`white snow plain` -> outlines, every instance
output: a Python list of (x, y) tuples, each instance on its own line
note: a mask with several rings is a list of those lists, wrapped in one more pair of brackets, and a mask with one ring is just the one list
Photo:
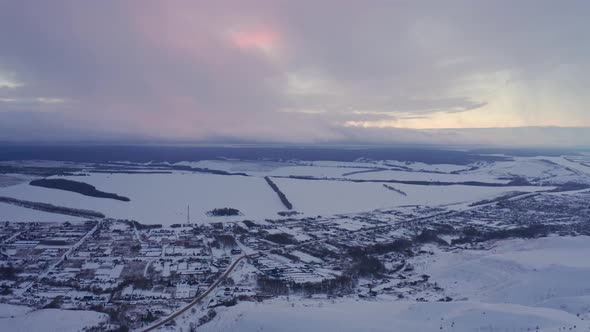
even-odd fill
[(517, 191), (531, 192), (548, 189), (534, 186), (518, 187), (485, 187), (460, 185), (440, 186), (411, 185), (401, 184), (387, 184), (407, 194), (404, 195), (384, 187), (382, 183), (361, 183), (340, 181), (304, 180), (282, 178), (273, 180), (290, 200), (295, 210), (310, 215), (325, 215), (351, 213), (410, 205), (427, 205), (432, 206), (465, 204), (496, 197), (508, 192)]
[[(99, 211), (110, 217), (122, 219), (130, 219), (149, 224), (164, 224), (185, 223), (187, 219), (187, 205), (190, 209), (192, 222), (222, 221), (265, 218), (271, 216), (275, 217), (277, 212), (285, 209), (278, 197), (271, 189), (263, 178), (238, 176), (230, 176), (176, 172), (171, 174), (114, 174), (94, 173), (87, 176), (77, 176), (59, 177), (93, 185), (99, 190), (118, 194), (130, 198), (130, 202), (91, 197), (67, 191), (31, 186), (26, 183), (0, 189), (0, 196), (6, 196), (25, 200), (48, 203), (64, 206)], [(208, 217), (205, 213), (215, 208), (231, 207), (240, 210), (244, 215), (235, 217)], [(0, 203), (0, 219), (18, 217), (6, 208), (7, 204)]]
[(108, 321), (108, 315), (92, 311), (51, 309), (44, 309), (38, 310), (23, 306), (18, 306), (6, 304), (0, 304), (0, 331), (21, 332), (46, 331), (47, 332), (77, 332), (89, 327), (97, 326), (99, 323)]
[(508, 240), (496, 242), (491, 250), (466, 250), (454, 252), (444, 252), (433, 246), (426, 249), (434, 251), (434, 255), (419, 256), (416, 263), (419, 273), (426, 273), (443, 288), (461, 298), (452, 302), (417, 302), (406, 300), (395, 300), (382, 295), (371, 301), (348, 299), (325, 300), (293, 298), (279, 298), (261, 303), (241, 302), (236, 306), (228, 308), (219, 308), (219, 313), (213, 321), (201, 327), (200, 331), (287, 331), (402, 331), (406, 332), (443, 331), (465, 332), (480, 331), (587, 331), (590, 327), (590, 289), (587, 284), (590, 273), (590, 261), (583, 258), (590, 254), (590, 237), (549, 237), (532, 240)]
[(0, 203), (0, 222), (8, 221), (13, 222), (54, 222), (77, 221), (81, 221), (85, 219), (77, 217), (35, 210), (5, 203)]
[[(358, 213), (380, 209), (386, 209), (409, 205), (446, 206), (458, 209), (480, 200), (490, 199), (515, 191), (532, 192), (551, 189), (551, 187), (529, 186), (524, 187), (510, 186), (503, 187), (452, 185), (444, 186), (430, 185), (386, 184), (400, 191), (389, 190), (379, 182), (358, 182), (331, 180), (310, 180), (287, 178), (291, 176), (311, 176), (317, 178), (352, 179), (369, 181), (398, 180), (454, 182), (475, 181), (493, 183), (506, 183), (516, 177), (523, 177), (535, 184), (545, 184), (550, 185), (569, 182), (590, 183), (590, 176), (586, 171), (588, 167), (567, 157), (530, 157), (489, 163), (476, 163), (472, 165), (435, 165), (390, 161), (367, 161), (345, 162), (326, 161), (304, 162), (236, 161), (232, 160), (187, 162), (177, 164), (235, 172), (245, 172), (252, 176), (233, 176), (177, 171), (167, 174), (119, 174), (91, 173), (87, 176), (69, 176), (64, 178), (88, 183), (102, 190), (131, 198), (130, 202), (84, 196), (73, 192), (31, 186), (26, 182), (18, 183), (11, 174), (3, 180), (8, 186), (0, 188), (0, 195), (21, 199), (101, 212), (111, 218), (136, 220), (142, 223), (167, 225), (186, 222), (188, 205), (191, 211), (191, 223), (204, 223), (222, 221), (255, 220), (274, 219), (278, 217), (277, 212), (287, 210), (265, 181), (263, 176), (275, 176), (273, 180), (285, 194), (296, 210), (306, 216)], [(31, 221), (55, 221), (56, 216), (32, 210), (27, 211), (0, 202), (0, 220)], [(237, 208), (243, 215), (232, 217), (212, 217), (205, 215), (210, 210), (225, 207)], [(73, 219), (60, 217), (63, 221)]]
[[(250, 177), (176, 172), (171, 174), (91, 174), (87, 176), (70, 176), (62, 178), (88, 183), (103, 191), (114, 193), (131, 198), (130, 202), (85, 196), (74, 192), (32, 186), (24, 183), (0, 189), (0, 195), (20, 199), (101, 212), (112, 218), (137, 220), (142, 223), (167, 225), (186, 222), (187, 206), (190, 205), (191, 221), (195, 223), (256, 219), (277, 218), (277, 212), (286, 210), (278, 198), (262, 177)], [(362, 183), (339, 181), (275, 178), (274, 181), (285, 194), (298, 212), (311, 216), (362, 212), (407, 205), (453, 205), (493, 198), (512, 191), (531, 192), (548, 189), (534, 186), (520, 187), (487, 187), (456, 185), (444, 186), (389, 184), (394, 188), (404, 191), (406, 195), (385, 188), (382, 183)], [(20, 208), (0, 203), (0, 220), (31, 221), (56, 220), (50, 214), (32, 210), (26, 213)], [(212, 217), (205, 215), (211, 209), (225, 207), (237, 208), (243, 215), (232, 217)], [(62, 217), (62, 221), (74, 218)]]

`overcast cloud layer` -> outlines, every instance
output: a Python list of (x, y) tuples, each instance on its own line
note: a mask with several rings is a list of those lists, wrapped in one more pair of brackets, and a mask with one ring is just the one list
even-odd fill
[(391, 1), (387, 0), (259, 1), (34, 1), (20, 0), (0, 2), (0, 140), (105, 140), (122, 139), (295, 142), (424, 143), (551, 145), (590, 145), (590, 93), (586, 92), (590, 84), (590, 1)]

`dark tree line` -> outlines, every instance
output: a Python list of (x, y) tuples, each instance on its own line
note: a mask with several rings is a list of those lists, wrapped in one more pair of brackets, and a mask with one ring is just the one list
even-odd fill
[(519, 227), (510, 229), (506, 229), (486, 231), (481, 231), (471, 227), (467, 227), (463, 229), (463, 236), (452, 241), (452, 245), (479, 242), (486, 242), (484, 241), (514, 238), (534, 238), (547, 236), (547, 235), (561, 230), (561, 227), (557, 225), (545, 225), (539, 224), (537, 225), (531, 225), (523, 227)]
[(131, 200), (129, 198), (112, 193), (104, 192), (96, 189), (96, 187), (86, 183), (71, 180), (63, 179), (39, 179), (37, 180), (32, 180), (29, 184), (33, 186), (69, 191), (92, 197), (113, 199), (127, 202)]
[(267, 176), (265, 178), (266, 181), (273, 190), (279, 197), (281, 201), (286, 208), (290, 210), (294, 207), (293, 206), (289, 201), (286, 196), (274, 182)]
[(292, 235), (284, 233), (277, 233), (275, 234), (269, 234), (264, 237), (266, 240), (279, 244), (285, 245), (294, 244), (298, 244), (299, 242)]
[(15, 266), (9, 265), (7, 266), (0, 266), (0, 279), (7, 280), (14, 280), (17, 278), (17, 274), (22, 272), (22, 269), (14, 267)]
[(327, 294), (331, 295), (340, 293), (344, 294), (352, 292), (357, 283), (357, 279), (352, 276), (348, 274), (344, 274), (333, 279), (326, 279), (319, 282), (315, 282), (295, 283), (292, 286), (292, 290), (295, 292), (302, 292), (307, 295), (320, 294)]
[(99, 212), (88, 210), (78, 209), (60, 206), (57, 206), (52, 204), (37, 202), (15, 199), (15, 198), (0, 196), (0, 202), (2, 202), (14, 205), (41, 211), (61, 214), (86, 218), (88, 217), (91, 218), (104, 218), (105, 215)]
[(238, 246), (238, 245), (235, 239), (232, 235), (228, 235), (224, 234), (222, 235), (216, 235), (215, 237), (215, 241), (217, 241), (222, 247), (227, 248), (234, 248)]
[(223, 216), (236, 216), (241, 215), (241, 213), (238, 209), (225, 207), (226, 208), (216, 208), (212, 210), (207, 212), (207, 215), (210, 216), (216, 217)]
[(206, 168), (193, 167), (181, 165), (176, 165), (170, 166), (163, 164), (164, 166), (169, 167), (172, 169), (177, 170), (189, 171), (201, 173), (206, 173), (218, 175), (226, 175), (245, 176), (249, 176), (248, 174), (240, 172), (241, 173), (234, 173), (221, 170), (217, 170)]
[(162, 228), (162, 224), (144, 224), (137, 222), (139, 221), (124, 219), (126, 220), (118, 220), (125, 223), (131, 227), (135, 227), (138, 230), (143, 230), (158, 229)]

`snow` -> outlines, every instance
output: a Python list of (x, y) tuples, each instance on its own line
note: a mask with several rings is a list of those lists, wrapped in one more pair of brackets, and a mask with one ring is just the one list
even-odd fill
[(576, 172), (578, 168), (583, 168), (584, 166), (577, 163), (570, 162), (560, 157), (520, 157), (510, 161), (506, 161), (491, 163), (473, 171), (464, 172), (461, 174), (470, 175), (492, 175), (499, 178), (508, 177), (520, 177), (525, 178), (530, 181), (541, 182), (556, 183), (579, 182), (590, 183), (590, 177), (588, 173)]
[(333, 227), (351, 231), (356, 231), (361, 229), (364, 227), (370, 226), (370, 224), (364, 223), (358, 220), (342, 219), (338, 220), (333, 220), (331, 224), (331, 227)]
[(406, 167), (411, 169), (415, 171), (421, 171), (440, 172), (447, 173), (460, 171), (469, 168), (463, 165), (445, 164), (427, 164), (420, 162), (406, 162), (396, 161), (384, 161), (381, 163), (391, 166)]
[(523, 187), (485, 187), (460, 185), (440, 186), (427, 186), (395, 184), (395, 188), (405, 192), (407, 196), (401, 195), (384, 187), (382, 183), (359, 183), (343, 181), (306, 180), (277, 178), (273, 180), (284, 193), (297, 211), (310, 215), (320, 215), (341, 214), (358, 212), (409, 205), (451, 205), (474, 202), (500, 196), (505, 193), (513, 191), (521, 191), (532, 192), (542, 190), (547, 190), (547, 188), (529, 186)]
[(510, 180), (505, 179), (501, 180), (490, 174), (457, 174), (435, 173), (431, 173), (415, 171), (411, 172), (407, 171), (384, 170), (376, 172), (360, 173), (349, 176), (347, 177), (355, 179), (388, 181), (386, 180), (409, 181), (420, 181), (443, 182), (452, 182), (456, 183), (461, 182), (474, 181), (490, 183), (508, 183)]
[[(576, 326), (581, 330), (590, 328), (590, 289), (587, 284), (590, 273), (590, 237), (552, 237), (530, 240), (508, 240), (488, 243), (488, 250), (442, 249), (434, 245), (426, 245), (422, 248), (433, 253), (410, 258), (416, 274), (427, 274), (455, 301), (448, 303), (436, 302), (443, 294), (417, 294), (428, 298), (429, 303), (400, 300), (383, 294), (370, 301), (360, 301), (355, 297), (328, 299), (277, 298), (260, 303), (242, 302), (231, 308), (220, 307), (218, 317), (198, 330), (209, 331), (298, 331), (302, 330), (369, 331), (428, 331), (437, 330), (460, 331), (534, 331), (538, 325), (545, 332)], [(521, 176), (537, 183), (562, 183), (570, 181), (590, 181), (589, 167), (576, 159), (561, 157), (535, 157), (475, 165), (477, 169), (459, 165), (430, 165), (418, 163), (382, 162), (337, 162), (291, 163), (224, 161), (207, 161), (180, 164), (251, 174), (255, 176), (227, 176), (176, 171), (170, 174), (93, 174), (66, 178), (91, 184), (101, 190), (129, 197), (131, 202), (89, 197), (70, 192), (32, 186), (7, 178), (1, 178), (0, 195), (102, 212), (111, 217), (163, 224), (183, 223), (186, 219), (186, 207), (190, 204), (191, 220), (196, 223), (251, 219), (262, 225), (265, 218), (277, 218), (277, 212), (286, 210), (262, 176), (286, 176), (341, 177), (347, 173), (386, 167), (407, 167), (413, 171), (384, 170), (346, 175), (352, 179), (433, 181), (452, 182), (473, 181), (507, 183), (509, 178)], [(327, 180), (308, 180), (274, 177), (274, 181), (303, 216), (344, 214), (417, 205), (450, 207), (454, 209), (467, 208), (470, 203), (501, 196), (509, 192), (534, 192), (553, 188), (536, 186), (491, 187), (456, 185), (449, 186), (390, 184), (404, 194), (385, 188), (382, 183)], [(41, 330), (56, 331), (76, 331), (88, 325), (95, 325), (107, 319), (103, 314), (87, 311), (43, 310), (0, 304), (0, 330), (17, 331)], [(79, 218), (37, 211), (0, 203), (0, 221), (75, 221)], [(322, 258), (309, 255), (302, 248), (289, 252), (302, 260), (295, 264), (284, 256), (269, 254), (267, 266), (302, 266), (306, 263), (323, 263)], [(372, 224), (335, 215), (325, 221), (331, 229), (357, 230)], [(166, 277), (174, 272), (185, 273), (200, 268), (194, 264), (165, 262), (153, 266)], [(286, 270), (289, 277), (299, 281), (318, 281), (337, 272), (322, 268), (312, 274), (295, 270)], [(178, 253), (191, 256), (196, 251), (171, 245), (162, 249), (142, 248), (142, 255), (155, 257)], [(96, 275), (108, 279), (120, 277), (123, 266), (107, 267), (87, 261), (82, 267), (96, 269)], [(244, 215), (236, 217), (209, 218), (205, 212), (220, 207), (238, 208)], [(312, 239), (300, 233), (298, 227), (287, 224), (270, 232), (290, 233), (301, 241)], [(253, 283), (245, 278), (253, 268), (243, 263), (232, 277), (239, 283)], [(170, 295), (127, 288), (124, 294), (160, 297)], [(215, 255), (226, 255), (226, 250), (214, 250)], [(41, 294), (56, 296), (55, 292)]]
[(590, 167), (587, 166), (582, 163), (575, 162), (568, 158), (561, 156), (563, 157), (550, 157), (544, 158), (569, 169), (575, 170), (573, 171), (578, 172), (582, 175), (585, 176), (590, 176)]
[(33, 177), (18, 174), (0, 174), (0, 187), (7, 187), (21, 183), (30, 180), (35, 178)]
[[(590, 184), (590, 168), (582, 162), (573, 161), (584, 157), (582, 156), (558, 157), (537, 156), (539, 157), (513, 157), (511, 161), (490, 162), (467, 165), (439, 164), (427, 164), (419, 162), (407, 162), (391, 160), (350, 162), (328, 161), (301, 162), (283, 163), (263, 161), (203, 161), (195, 163), (184, 162), (179, 164), (223, 170), (233, 172), (244, 172), (257, 176), (306, 176), (335, 178), (346, 177), (358, 179), (385, 180), (435, 181), (448, 182), (479, 181), (483, 182), (506, 183), (513, 177), (522, 177), (531, 180), (549, 180), (554, 183), (564, 183), (570, 181), (582, 181)], [(377, 170), (373, 172), (361, 173), (343, 176), (347, 173), (367, 170)], [(408, 171), (396, 170), (396, 168), (408, 169)], [(470, 170), (471, 166), (478, 169)], [(379, 171), (379, 167), (385, 170)]]
[(561, 331), (568, 330), (587, 331), (590, 327), (590, 290), (586, 284), (590, 273), (590, 261), (584, 259), (590, 252), (590, 237), (552, 237), (526, 240), (520, 239), (498, 241), (487, 250), (464, 250), (444, 251), (433, 245), (426, 245), (425, 249), (432, 251), (434, 255), (423, 255), (411, 260), (418, 274), (426, 273), (456, 299), (451, 302), (416, 302), (408, 300), (397, 300), (382, 294), (372, 301), (349, 298), (329, 300), (325, 299), (277, 298), (260, 303), (252, 302), (241, 302), (230, 308), (217, 308), (219, 314), (211, 322), (199, 328), (200, 331), (337, 331), (402, 331), (409, 332), (436, 331)]
[[(489, 302), (506, 302), (535, 307), (545, 307), (564, 310), (571, 314), (585, 314), (589, 319), (590, 303), (590, 289), (586, 283), (590, 274), (590, 262), (587, 258), (590, 251), (590, 237), (553, 237), (529, 240), (519, 239), (499, 241), (489, 250), (464, 250), (456, 252), (443, 252), (434, 248), (435, 255), (422, 257), (415, 265), (417, 273), (426, 273), (453, 296), (459, 296)], [(576, 307), (574, 303), (585, 303), (585, 305)]]
[[(24, 183), (0, 189), (0, 195), (70, 207), (100, 211), (109, 217), (136, 220), (142, 223), (167, 225), (186, 222), (187, 205), (191, 207), (191, 221), (196, 223), (240, 220), (247, 219), (260, 220), (277, 217), (277, 212), (284, 210), (284, 206), (262, 177), (230, 176), (176, 172), (171, 174), (93, 174), (83, 177), (63, 177), (69, 179), (85, 182), (95, 186), (100, 190), (128, 197), (132, 200), (125, 202), (109, 199), (90, 197), (71, 192), (32, 186)], [(482, 187), (457, 185), (447, 186), (424, 186), (395, 184), (395, 188), (405, 192), (407, 197), (383, 187), (382, 183), (360, 183), (341, 181), (307, 180), (283, 178), (274, 178), (275, 182), (287, 196), (296, 210), (310, 216), (318, 215), (353, 213), (406, 205), (443, 205), (465, 203), (495, 197), (510, 191), (539, 191), (541, 187)], [(0, 204), (0, 216), (14, 221), (48, 221), (77, 219), (22, 208), (6, 204)], [(231, 207), (240, 210), (244, 215), (232, 217), (208, 217), (205, 212), (222, 207)], [(444, 174), (397, 172), (411, 174), (418, 179), (423, 176), (422, 180), (428, 180), (433, 176), (457, 176)], [(374, 177), (378, 172), (356, 174)], [(323, 167), (315, 167), (318, 173), (324, 171)]]
[(0, 303), (0, 319), (10, 318), (12, 316), (16, 316), (23, 315), (31, 311), (35, 309), (24, 306), (10, 305), (11, 304)]
[(417, 332), (441, 330), (458, 332), (463, 331), (534, 331), (537, 325), (545, 331), (555, 331), (564, 326), (571, 327), (576, 324), (581, 329), (590, 325), (587, 321), (582, 321), (574, 315), (553, 309), (537, 308), (503, 303), (499, 304), (472, 302), (468, 301), (445, 303), (388, 302), (384, 301), (371, 302), (350, 300), (334, 303), (303, 300), (294, 302), (274, 301), (261, 303), (241, 302), (237, 306), (225, 309), (211, 322), (201, 327), (199, 331), (242, 331), (246, 332), (263, 331), (339, 331), (343, 332), (362, 331), (394, 331)]
[(511, 261), (526, 267), (538, 269), (549, 268), (555, 266), (586, 269), (590, 270), (590, 260), (588, 260), (589, 246), (586, 242), (590, 240), (588, 237), (583, 237), (571, 238), (566, 241), (557, 237), (549, 237), (533, 241), (521, 240), (514, 240), (509, 243), (512, 245), (503, 244), (501, 250), (497, 250), (490, 257), (494, 259), (503, 259)]
[[(506, 183), (515, 177), (524, 177), (536, 184), (564, 183), (573, 181), (590, 183), (589, 167), (568, 157), (519, 157), (512, 160), (468, 165), (433, 165), (392, 161), (359, 162), (343, 162), (327, 161), (282, 163), (266, 161), (237, 161), (233, 160), (186, 162), (177, 164), (236, 172), (245, 172), (253, 176), (232, 176), (175, 171), (170, 174), (116, 174), (94, 173), (87, 176), (72, 176), (64, 178), (85, 182), (95, 186), (100, 190), (131, 198), (130, 202), (84, 196), (76, 193), (32, 186), (22, 183), (0, 188), (0, 195), (21, 199), (101, 212), (112, 218), (137, 220), (142, 223), (170, 225), (186, 222), (187, 208), (190, 204), (191, 222), (198, 223), (250, 220), (259, 221), (278, 218), (277, 212), (286, 210), (277, 196), (262, 177), (275, 176), (273, 180), (285, 194), (296, 210), (306, 216), (356, 213), (408, 205), (449, 206), (460, 208), (479, 200), (495, 198), (511, 191), (533, 192), (552, 188), (549, 187), (491, 187), (458, 185), (444, 186), (428, 186), (389, 184), (407, 194), (403, 195), (383, 187), (382, 183), (374, 182), (358, 183), (349, 181), (292, 179), (287, 176), (312, 176), (318, 178), (346, 178), (350, 179), (452, 182), (476, 181), (494, 183)], [(22, 208), (0, 203), (0, 220), (9, 219), (15, 221), (56, 221), (77, 219)], [(229, 217), (212, 217), (205, 215), (209, 210), (223, 207), (236, 208), (243, 213), (239, 216)], [(413, 171), (381, 170), (377, 168), (392, 168), (403, 167)], [(364, 170), (378, 170), (348, 175), (343, 174)]]
[[(263, 178), (177, 172), (172, 174), (93, 174), (83, 177), (62, 177), (68, 179), (85, 182), (95, 186), (99, 190), (114, 193), (131, 198), (130, 202), (84, 196), (76, 193), (21, 184), (5, 188), (0, 188), (0, 196), (7, 196), (26, 200), (44, 202), (52, 204), (98, 211), (110, 217), (122, 219), (130, 219), (149, 224), (169, 224), (186, 222), (187, 205), (191, 204), (191, 220), (197, 223), (208, 222), (276, 217), (276, 213), (284, 209), (279, 199)], [(222, 207), (232, 207), (241, 211), (244, 216), (230, 217), (208, 217), (205, 212)], [(7, 213), (8, 217), (18, 217), (19, 213)]]
[(214, 170), (220, 170), (235, 173), (244, 173), (265, 176), (270, 172), (281, 167), (286, 167), (294, 165), (293, 163), (287, 163), (267, 161), (253, 161), (231, 160), (202, 160), (204, 161), (192, 162), (179, 162), (174, 165), (188, 166), (196, 168), (206, 168)]
[(371, 169), (369, 164), (367, 168), (334, 167), (328, 166), (301, 166), (283, 167), (270, 172), (269, 176), (308, 176), (320, 178), (340, 178), (345, 177), (344, 174), (352, 172), (372, 170)]
[[(51, 222), (80, 221), (85, 219), (77, 217), (40, 211), (26, 208), (6, 203), (0, 202), (0, 222), (4, 221), (19, 222)], [(26, 183), (22, 186), (28, 186)]]
[(102, 322), (106, 322), (109, 317), (105, 314), (91, 311), (75, 310), (48, 309), (36, 310), (31, 308), (20, 306), (16, 306), (5, 304), (0, 304), (0, 311), (2, 315), (0, 317), (0, 330), (4, 331), (19, 332), (41, 331), (54, 332), (76, 332), (81, 330), (86, 327), (96, 326)]
[(292, 251), (291, 254), (296, 256), (300, 258), (301, 261), (308, 263), (323, 263), (323, 260), (319, 258), (297, 250), (296, 251)]
[[(218, 161), (181, 162), (176, 165), (179, 165), (206, 168), (231, 172), (243, 172), (251, 175), (260, 176), (310, 176), (322, 178), (327, 177), (332, 178), (345, 177), (344, 174), (353, 172), (374, 170), (380, 175), (379, 169), (383, 169), (387, 172), (394, 172), (389, 178), (392, 176), (402, 179), (428, 180), (428, 176), (433, 177), (439, 176), (442, 179), (437, 181), (496, 181), (493, 176), (478, 177), (477, 179), (457, 180), (457, 175), (451, 174), (438, 174), (432, 172), (447, 173), (464, 170), (468, 167), (462, 165), (440, 164), (431, 165), (422, 163), (391, 161), (369, 162), (346, 162), (324, 161), (283, 163), (266, 161), (225, 161)], [(386, 169), (404, 167), (412, 171), (390, 171)], [(366, 178), (356, 176), (349, 176), (355, 178)], [(369, 172), (367, 178), (372, 178)]]

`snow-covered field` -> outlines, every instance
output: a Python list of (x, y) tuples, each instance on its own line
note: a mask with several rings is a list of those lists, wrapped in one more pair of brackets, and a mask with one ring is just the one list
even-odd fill
[(435, 248), (431, 248), (436, 254), (432, 256), (421, 256), (417, 271), (428, 274), (453, 296), (494, 303), (512, 303), (526, 306), (547, 308), (564, 311), (573, 315), (580, 314), (582, 318), (590, 319), (590, 289), (588, 282), (590, 275), (590, 237), (562, 237), (555, 236), (539, 239), (517, 239), (497, 242), (488, 250), (464, 250), (456, 252), (443, 252)]
[(30, 180), (34, 178), (33, 177), (15, 174), (0, 174), (0, 188), (5, 187), (7, 187), (19, 184)]
[(35, 310), (31, 308), (6, 304), (0, 304), (0, 331), (21, 332), (46, 331), (47, 332), (78, 332), (85, 328), (95, 326), (108, 320), (108, 315), (92, 311), (49, 309)]
[[(96, 186), (99, 190), (116, 193), (130, 198), (130, 202), (84, 196), (73, 192), (31, 186), (26, 183), (0, 189), (0, 196), (7, 196), (25, 200), (43, 202), (70, 207), (99, 211), (110, 217), (136, 220), (143, 223), (153, 224), (157, 223), (162, 224), (185, 223), (187, 216), (187, 206), (190, 205), (192, 222), (239, 220), (254, 218), (274, 217), (283, 207), (278, 197), (270, 188), (263, 178), (186, 173), (179, 172), (171, 174), (93, 174), (83, 177), (62, 177), (70, 180), (81, 181)], [(244, 216), (234, 217), (207, 217), (206, 212), (215, 208), (232, 207), (241, 211)], [(5, 204), (0, 203), (0, 216), (11, 217), (19, 216), (8, 213), (15, 212)]]
[(488, 164), (476, 170), (464, 172), (462, 174), (469, 175), (488, 176), (492, 175), (498, 178), (513, 177), (521, 177), (539, 183), (565, 183), (569, 182), (590, 183), (590, 167), (586, 167), (577, 163), (570, 162), (563, 157), (544, 157), (526, 158), (522, 157), (520, 158), (514, 158), (514, 161), (505, 161)]
[(384, 208), (389, 208), (408, 205), (428, 205), (432, 206), (465, 204), (499, 196), (505, 193), (513, 191), (527, 191), (531, 192), (548, 189), (539, 187), (485, 187), (458, 185), (446, 186), (431, 186), (396, 184), (391, 184), (391, 186), (406, 193), (406, 195), (385, 188), (382, 183), (361, 183), (338, 181), (305, 180), (289, 179), (274, 179), (275, 182), (287, 196), (296, 210), (311, 215), (321, 215), (367, 211)]
[[(320, 178), (343, 178), (377, 180), (433, 181), (446, 182), (456, 182), (475, 181), (495, 183), (506, 183), (510, 181), (498, 179), (493, 174), (450, 174), (454, 172), (465, 170), (467, 166), (445, 164), (431, 165), (420, 163), (404, 163), (391, 161), (375, 162), (338, 162), (320, 161), (297, 164), (293, 163), (259, 162), (231, 161), (201, 161), (191, 163), (185, 162), (177, 163), (180, 165), (216, 169), (231, 172), (242, 172), (257, 176), (310, 176)], [(408, 170), (400, 170), (402, 167)]]
[(564, 327), (569, 328), (576, 325), (579, 331), (583, 331), (590, 327), (590, 322), (581, 320), (574, 315), (558, 310), (501, 303), (486, 303), (469, 301), (449, 303), (435, 302), (430, 303), (375, 301), (340, 301), (334, 304), (327, 300), (322, 302), (307, 300), (289, 302), (276, 300), (259, 304), (250, 302), (243, 302), (234, 307), (222, 310), (216, 319), (200, 328), (200, 331), (256, 332), (261, 331), (281, 331), (285, 332), (308, 331), (334, 331), (347, 332), (366, 331), (383, 332), (397, 331), (410, 332), (441, 331), (467, 332), (478, 331), (535, 331), (537, 326), (544, 331), (559, 331)]
[[(517, 177), (525, 178), (533, 184), (553, 185), (571, 182), (590, 183), (590, 168), (583, 163), (583, 156), (571, 157), (517, 157), (510, 161), (480, 162), (469, 165), (429, 164), (394, 161), (367, 161), (345, 162), (326, 161), (304, 162), (241, 161), (229, 160), (182, 162), (177, 165), (206, 168), (231, 172), (244, 172), (251, 176), (233, 176), (177, 171), (167, 174), (121, 174), (91, 173), (87, 176), (73, 176), (65, 178), (88, 183), (100, 190), (130, 197), (130, 202), (90, 197), (70, 192), (31, 186), (12, 175), (0, 178), (0, 195), (21, 199), (101, 212), (109, 217), (136, 220), (143, 223), (167, 225), (186, 222), (188, 204), (191, 211), (191, 221), (197, 223), (251, 219), (260, 220), (278, 217), (277, 213), (286, 209), (265, 181), (263, 176), (271, 176), (293, 205), (295, 210), (307, 216), (355, 213), (408, 205), (449, 206), (460, 208), (477, 201), (497, 197), (512, 191), (533, 192), (552, 188), (538, 186), (516, 187), (494, 187), (457, 185), (439, 186), (387, 184), (396, 190), (385, 188), (382, 183), (327, 180), (310, 180), (287, 178), (291, 176), (304, 176), (318, 178), (382, 181), (391, 180), (457, 183), (471, 181), (505, 184)], [(13, 207), (0, 202), (0, 220), (37, 221), (53, 220), (55, 216), (45, 213)], [(243, 215), (235, 217), (210, 217), (205, 214), (210, 210), (225, 207), (237, 208)]]
[(499, 179), (491, 174), (478, 174), (474, 173), (468, 174), (429, 173), (415, 171), (417, 172), (385, 170), (383, 171), (352, 174), (348, 177), (353, 179), (374, 180), (380, 180), (385, 181), (389, 180), (404, 181), (418, 181), (441, 182), (452, 182), (456, 183), (472, 181), (491, 183), (507, 183), (511, 181), (508, 179)]
[[(95, 186), (100, 190), (130, 197), (130, 202), (90, 197), (71, 192), (32, 186), (24, 183), (0, 189), (0, 195), (26, 200), (35, 201), (70, 207), (99, 211), (110, 217), (136, 220), (143, 223), (173, 224), (186, 222), (187, 205), (190, 205), (192, 223), (252, 219), (276, 218), (278, 212), (286, 209), (262, 177), (227, 176), (210, 174), (178, 173), (170, 174), (93, 174), (83, 177), (63, 177), (68, 179), (85, 182)], [(456, 185), (448, 186), (428, 186), (393, 184), (392, 187), (404, 191), (406, 195), (387, 189), (380, 183), (364, 183), (276, 178), (275, 182), (287, 196), (297, 211), (309, 216), (360, 212), (406, 205), (452, 205), (492, 198), (511, 191), (535, 191), (548, 189), (539, 187), (483, 187)], [(28, 221), (54, 220), (52, 214), (25, 209), (0, 203), (0, 220), (9, 219)], [(205, 213), (215, 208), (230, 207), (240, 210), (244, 215), (235, 217), (209, 217)]]
[(419, 273), (427, 274), (442, 287), (459, 297), (452, 302), (430, 302), (426, 303), (380, 297), (373, 301), (349, 299), (323, 300), (308, 300), (297, 298), (281, 298), (261, 303), (243, 302), (233, 307), (219, 309), (219, 315), (211, 322), (202, 327), (201, 331), (339, 331), (402, 331), (407, 332), (440, 331), (586, 331), (590, 328), (590, 289), (587, 284), (590, 273), (590, 261), (584, 258), (590, 253), (590, 237), (550, 237), (533, 240), (509, 240), (497, 242), (492, 250), (443, 252), (433, 247), (434, 255), (421, 256), (416, 263)]
[(4, 203), (0, 203), (0, 222), (6, 221), (17, 222), (54, 222), (77, 221), (84, 220), (80, 218), (71, 216), (40, 211)]
[(473, 181), (493, 183), (506, 183), (518, 176), (533, 181), (548, 181), (552, 183), (564, 183), (570, 181), (590, 183), (590, 167), (585, 164), (584, 156), (574, 156), (548, 157), (540, 156), (538, 157), (513, 157), (511, 161), (481, 162), (469, 165), (435, 164), (431, 165), (417, 162), (382, 161), (349, 162), (321, 161), (298, 163), (294, 162), (290, 163), (241, 161), (215, 161), (183, 162), (178, 164), (235, 172), (242, 172), (256, 176), (311, 176), (319, 178), (345, 178), (369, 180), (435, 181), (444, 182), (460, 182)]

